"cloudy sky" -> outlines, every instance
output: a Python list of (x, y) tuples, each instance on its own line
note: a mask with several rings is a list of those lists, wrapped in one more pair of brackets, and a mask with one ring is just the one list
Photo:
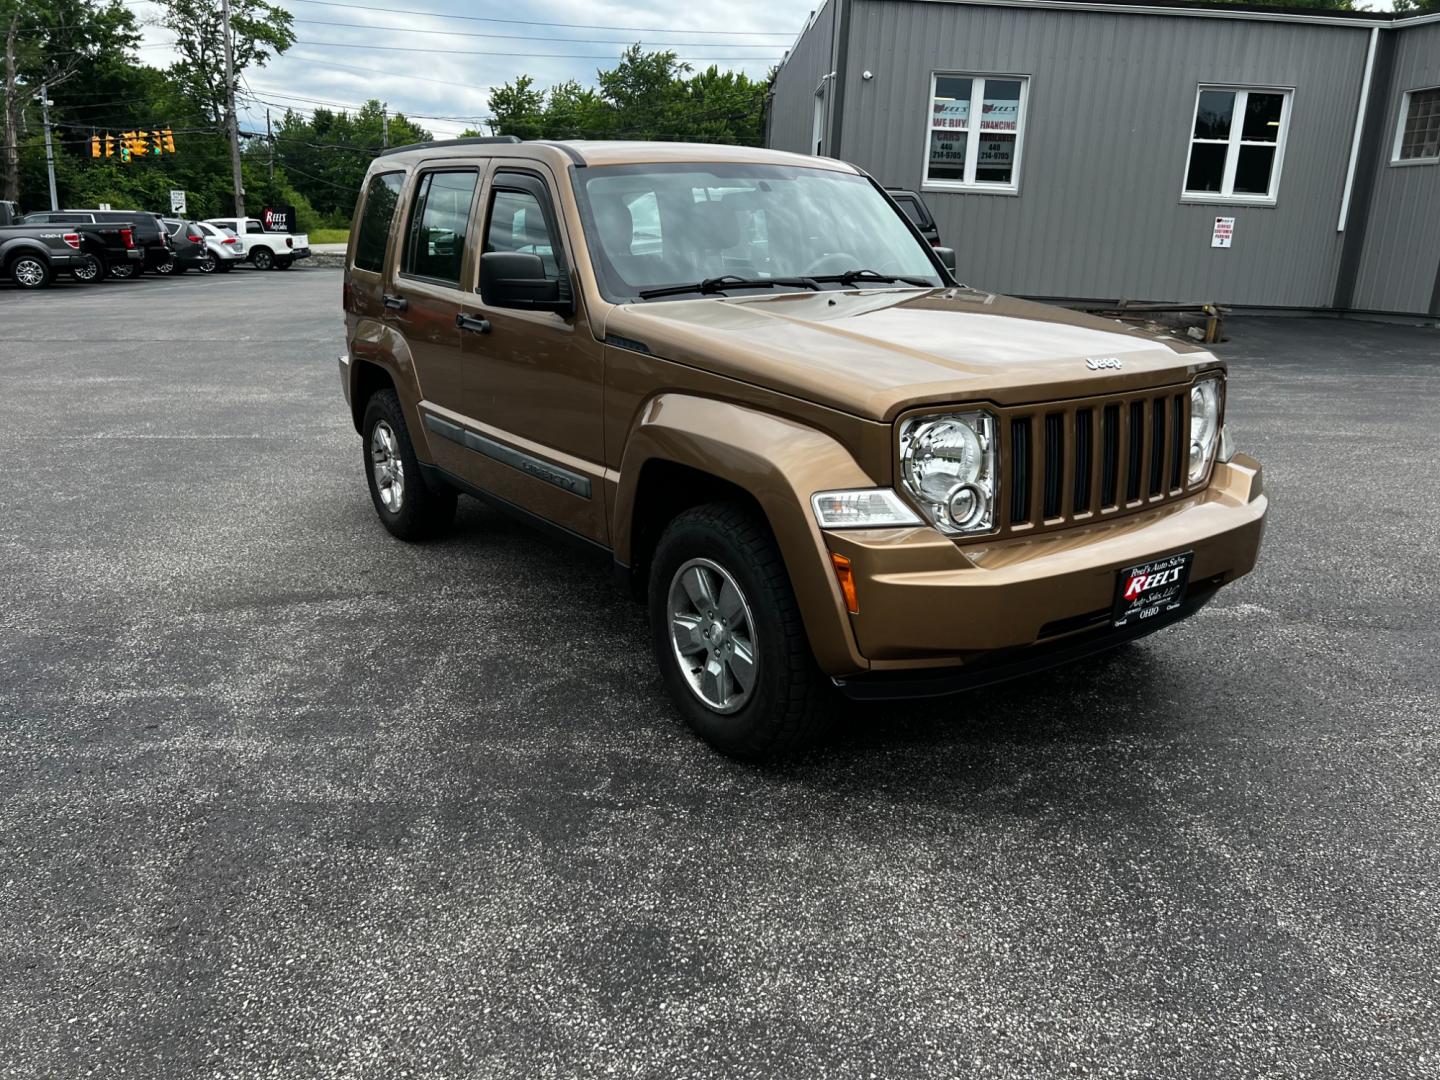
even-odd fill
[[(641, 0), (389, 0), (277, 0), (294, 15), (297, 43), (282, 57), (245, 74), (250, 93), (241, 124), (263, 126), (266, 105), (278, 112), (289, 106), (305, 114), (317, 105), (352, 107), (376, 97), (443, 137), (480, 124), (486, 115), (489, 89), (529, 73), (542, 88), (572, 78), (593, 85), (596, 68), (609, 67), (629, 43), (671, 48), (697, 69), (713, 63), (760, 78), (794, 41), (817, 0), (740, 0), (700, 5)], [(150, 63), (164, 67), (172, 34), (148, 24), (142, 55)], [(153, 23), (157, 9), (143, 0), (131, 4), (142, 22)]]

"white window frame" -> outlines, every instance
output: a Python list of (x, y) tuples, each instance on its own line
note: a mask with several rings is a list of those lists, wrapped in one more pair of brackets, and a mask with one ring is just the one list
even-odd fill
[[(932, 72), (930, 77), (922, 161), (922, 190), (968, 192), (1011, 195), (1018, 195), (1027, 120), (1030, 75), (1021, 73), (973, 72), (940, 70)], [(971, 79), (972, 83), (970, 113), (971, 121), (967, 127), (965, 180), (930, 179), (929, 172), (935, 97), (938, 80), (942, 77)], [(975, 179), (981, 134), (980, 122), (983, 117), (984, 85), (989, 80), (1020, 82), (1020, 93), (1015, 133), (1015, 154), (1010, 182), (979, 181)]]
[(1411, 106), (1412, 96), (1421, 93), (1440, 91), (1440, 86), (1415, 87), (1405, 91), (1402, 97), (1392, 149), (1391, 165), (1403, 167), (1407, 166), (1440, 164), (1440, 153), (1435, 156), (1405, 159), (1400, 157), (1405, 128)]
[[(1281, 86), (1259, 86), (1218, 83), (1202, 83), (1197, 86), (1194, 105), (1187, 133), (1187, 150), (1182, 174), (1181, 201), (1189, 203), (1219, 203), (1264, 206), (1277, 205), (1293, 102), (1294, 88)], [(1278, 136), (1274, 143), (1243, 139), (1245, 107), (1251, 92), (1281, 95), (1283, 100)], [(1233, 189), (1241, 146), (1273, 146), (1275, 151), (1274, 163), (1271, 171), (1269, 191), (1265, 194), (1235, 193)], [(1195, 127), (1201, 95), (1208, 90), (1235, 93), (1230, 132), (1227, 140), (1195, 138)], [(1197, 142), (1213, 145), (1225, 144), (1227, 148), (1221, 192), (1189, 191), (1187, 186), (1193, 148)]]

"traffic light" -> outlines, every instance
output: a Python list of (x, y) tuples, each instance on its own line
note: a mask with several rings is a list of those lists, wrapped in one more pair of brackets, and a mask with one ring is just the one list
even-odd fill
[(115, 144), (113, 137), (107, 133), (104, 137), (104, 157), (109, 158), (114, 156)]
[(92, 135), (90, 142), (91, 154), (92, 158), (99, 158), (101, 155), (101, 145), (98, 135)]
[(176, 151), (172, 130), (168, 128), (162, 130), (159, 134), (163, 136), (164, 153), (174, 154)]
[(143, 157), (149, 150), (147, 136), (144, 131), (128, 131), (122, 133), (122, 139), (129, 152), (125, 160), (131, 160), (137, 156)]

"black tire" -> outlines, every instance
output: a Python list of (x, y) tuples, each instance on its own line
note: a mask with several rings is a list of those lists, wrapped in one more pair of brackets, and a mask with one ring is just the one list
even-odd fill
[[(803, 751), (822, 737), (833, 714), (834, 694), (815, 662), (784, 562), (767, 523), (752, 509), (733, 503), (713, 503), (690, 509), (674, 519), (662, 535), (652, 561), (648, 588), (653, 650), (667, 688), (690, 729), (716, 749), (728, 755), (753, 761), (781, 759)], [(733, 712), (719, 712), (702, 700), (690, 682), (672, 638), (671, 586), (680, 570), (698, 558), (720, 567), (733, 578), (743, 597), (752, 632), (748, 640), (755, 658), (753, 680), (747, 699)]]
[(207, 251), (205, 255), (198, 260), (196, 265), (198, 270), (203, 274), (212, 274), (217, 271), (220, 261), (213, 253)]
[(104, 280), (106, 276), (106, 268), (104, 262), (99, 257), (92, 254), (86, 256), (83, 262), (70, 270), (70, 274), (74, 280), (83, 284), (94, 284)]
[(127, 261), (114, 263), (108, 268), (108, 277), (118, 280), (128, 280), (136, 276), (140, 269), (138, 265), (127, 260)]
[(289, 258), (276, 258), (274, 265), (275, 269), (282, 270), (289, 270), (293, 264), (293, 259)]
[(182, 273), (184, 269), (174, 257), (157, 263), (154, 269), (155, 273), (164, 276), (168, 276), (175, 274)]
[[(382, 390), (371, 396), (367, 403), (362, 424), (362, 448), (365, 473), (373, 503), (383, 525), (396, 537), (411, 542), (435, 538), (447, 530), (452, 524), (456, 506), (456, 491), (448, 488), (437, 489), (428, 485), (416, 457), (398, 396), (393, 390)], [(375, 445), (376, 431), (382, 424), (386, 425), (393, 441), (393, 460), (399, 461), (401, 482), (399, 500), (388, 500), (382, 493), (372, 449)], [(388, 485), (393, 497), (394, 486)]]
[(215, 269), (217, 273), (227, 273), (231, 271), (235, 264), (233, 260), (223, 259), (217, 259)]
[(21, 252), (10, 260), (7, 266), (7, 274), (18, 287), (26, 289), (38, 289), (48, 286), (53, 278), (53, 271), (48, 261), (41, 256), (28, 252)]
[(252, 250), (249, 257), (256, 270), (269, 270), (273, 268), (275, 261), (273, 253), (268, 247), (259, 247)]

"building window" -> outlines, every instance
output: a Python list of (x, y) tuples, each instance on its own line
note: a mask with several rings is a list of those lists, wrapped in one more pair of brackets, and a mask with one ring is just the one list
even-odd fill
[(1274, 202), (1277, 195), (1290, 109), (1290, 91), (1279, 89), (1244, 89), (1201, 85), (1198, 91), (1183, 191), (1184, 196), (1208, 201), (1218, 199), (1254, 202)]
[(937, 73), (933, 75), (925, 176), (925, 185), (930, 187), (1013, 193), (1017, 190), (1028, 84), (1027, 76), (988, 76)]
[(1392, 161), (1396, 162), (1440, 162), (1440, 87), (1407, 91), (1403, 98)]

